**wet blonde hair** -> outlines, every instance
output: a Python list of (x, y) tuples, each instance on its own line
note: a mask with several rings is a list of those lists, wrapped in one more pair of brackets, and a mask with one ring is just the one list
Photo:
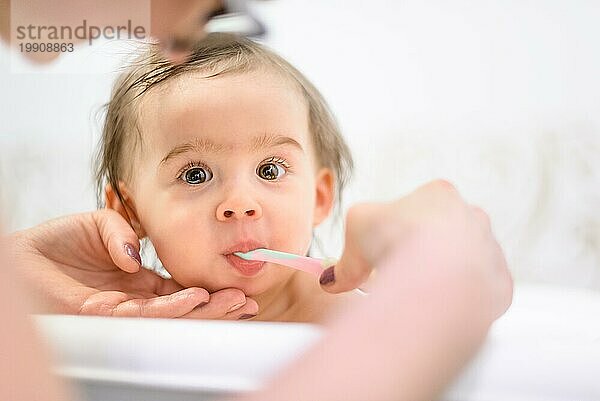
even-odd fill
[(138, 114), (140, 101), (148, 91), (181, 75), (196, 72), (204, 72), (206, 79), (232, 73), (244, 73), (264, 69), (278, 73), (298, 88), (308, 107), (309, 128), (311, 132), (319, 166), (329, 168), (334, 172), (336, 179), (336, 196), (339, 204), (341, 200), (341, 192), (351, 174), (353, 163), (350, 151), (343, 138), (333, 115), (319, 91), (295, 68), (282, 58), (264, 46), (249, 39), (228, 34), (210, 34), (199, 43), (185, 63), (174, 65), (164, 58), (157, 46), (152, 46), (126, 69), (114, 85), (110, 101), (105, 106), (106, 116), (96, 159), (95, 176), (99, 208), (103, 206), (103, 189), (109, 183), (120, 200), (124, 201), (119, 185), (119, 181), (127, 182), (132, 173), (132, 157), (142, 145), (143, 137), (138, 125)]

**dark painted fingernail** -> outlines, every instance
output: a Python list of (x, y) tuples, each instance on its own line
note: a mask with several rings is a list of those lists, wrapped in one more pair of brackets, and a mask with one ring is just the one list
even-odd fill
[(138, 251), (136, 251), (132, 244), (128, 243), (124, 244), (125, 252), (126, 252), (128, 256), (135, 260), (141, 267), (142, 264), (141, 257)]
[(330, 285), (334, 283), (335, 281), (334, 266), (331, 266), (323, 271), (320, 277), (319, 281), (321, 285)]
[(203, 302), (199, 304), (193, 309), (196, 310), (197, 310), (208, 304), (208, 302)]
[(245, 314), (241, 315), (238, 319), (239, 320), (245, 320), (250, 319), (256, 316), (255, 314)]

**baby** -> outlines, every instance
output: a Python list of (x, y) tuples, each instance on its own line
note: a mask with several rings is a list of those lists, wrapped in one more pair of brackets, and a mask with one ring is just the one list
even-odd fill
[(253, 320), (319, 322), (334, 304), (343, 302), (352, 295), (331, 295), (321, 290), (317, 278), (306, 273), (270, 263), (244, 261), (232, 253), (264, 248), (305, 255), (309, 252), (314, 227), (327, 218), (340, 194), (352, 167), (351, 155), (322, 96), (300, 72), (280, 57), (262, 46), (247, 39), (221, 34), (210, 34), (195, 50), (186, 63), (173, 66), (163, 59), (158, 49), (152, 48), (128, 68), (115, 84), (108, 107), (97, 163), (97, 185), (104, 193), (105, 205), (126, 217), (140, 239), (147, 238), (152, 242), (161, 261), (174, 280), (185, 287), (201, 287), (213, 292), (226, 288), (238, 288), (258, 302), (260, 312)]

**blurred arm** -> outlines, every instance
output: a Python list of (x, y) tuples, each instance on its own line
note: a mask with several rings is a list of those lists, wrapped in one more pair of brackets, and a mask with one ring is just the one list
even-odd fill
[(50, 370), (49, 356), (47, 350), (40, 341), (27, 314), (29, 301), (25, 291), (20, 287), (10, 265), (6, 265), (7, 260), (0, 246), (0, 268), (3, 277), (0, 281), (0, 315), (2, 319), (0, 334), (0, 400), (23, 401), (37, 400), (44, 401), (63, 401), (69, 399), (62, 385), (57, 378), (49, 374)]
[(424, 263), (442, 265), (447, 262), (430, 257), (427, 261), (415, 253), (400, 252), (389, 258), (379, 266), (380, 275), (370, 296), (333, 322), (325, 337), (312, 350), (269, 383), (265, 391), (240, 398), (246, 401), (293, 399), (298, 400), (342, 400), (346, 401), (383, 400), (434, 400), (460, 371), (482, 344), (491, 322), (489, 316), (482, 312), (479, 289), (462, 279), (445, 275), (443, 268), (438, 270), (423, 268)]

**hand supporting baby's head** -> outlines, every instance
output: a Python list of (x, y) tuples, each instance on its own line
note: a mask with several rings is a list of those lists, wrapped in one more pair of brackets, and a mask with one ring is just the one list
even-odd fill
[(176, 281), (185, 286), (200, 286), (212, 291), (228, 287), (240, 288), (250, 295), (284, 286), (293, 272), (270, 264), (245, 263), (231, 253), (264, 247), (305, 255), (310, 246), (313, 228), (328, 216), (348, 177), (352, 164), (350, 153), (322, 96), (306, 78), (286, 61), (262, 46), (249, 40), (229, 35), (213, 34), (199, 45), (186, 63), (171, 66), (154, 47), (134, 62), (116, 83), (108, 107), (97, 164), (97, 183), (105, 198), (106, 205), (122, 214), (132, 225), (140, 238), (149, 237), (161, 260)]

